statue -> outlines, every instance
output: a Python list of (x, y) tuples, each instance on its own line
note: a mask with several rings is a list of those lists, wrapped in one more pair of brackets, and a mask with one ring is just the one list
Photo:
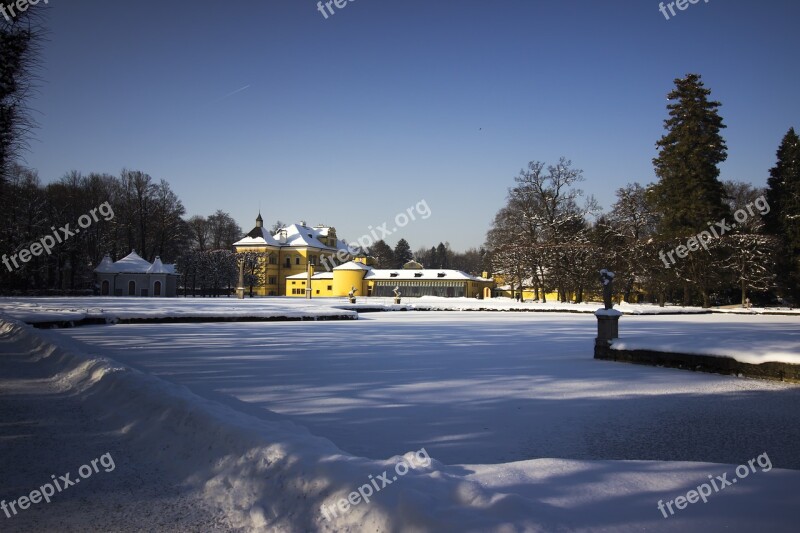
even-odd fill
[(356, 291), (357, 293), (357, 289), (353, 286), (349, 292), (348, 295), (350, 303), (356, 303), (355, 296)]
[(606, 310), (614, 309), (612, 300), (613, 292), (613, 281), (615, 276), (614, 272), (609, 271), (603, 268), (600, 272), (600, 279), (602, 286), (604, 306)]
[(399, 289), (399, 286), (397, 286), (393, 289), (394, 297), (394, 303), (396, 304), (400, 304), (401, 302), (401, 297), (400, 299), (401, 293)]

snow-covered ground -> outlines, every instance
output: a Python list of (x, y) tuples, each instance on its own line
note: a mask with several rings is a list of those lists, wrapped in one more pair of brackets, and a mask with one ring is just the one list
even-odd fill
[(64, 321), (77, 321), (87, 318), (126, 319), (234, 317), (243, 318), (251, 317), (266, 318), (308, 318), (338, 316), (350, 316), (356, 319), (356, 312), (337, 307), (346, 303), (346, 299), (308, 300), (295, 298), (248, 298), (241, 300), (234, 298), (171, 298), (167, 299), (126, 297), (94, 297), (78, 298), (53, 297), (49, 298), (0, 298), (0, 314), (29, 323)]
[[(284, 317), (322, 317), (345, 315), (359, 309), (368, 309), (438, 311), (509, 311), (593, 313), (603, 304), (596, 302), (578, 304), (554, 302), (543, 303), (532, 301), (519, 302), (508, 298), (496, 298), (490, 299), (425, 297), (417, 298), (403, 298), (401, 305), (395, 305), (392, 298), (359, 297), (355, 305), (349, 304), (346, 298), (318, 298), (310, 301), (302, 298), (247, 298), (240, 300), (233, 298), (174, 298), (168, 299), (121, 297), (93, 297), (71, 298), (64, 297), (20, 298), (0, 297), (0, 313), (28, 323), (79, 320), (86, 318), (128, 319), (214, 317), (259, 317), (263, 318)], [(627, 315), (694, 314), (717, 312), (732, 314), (800, 314), (800, 309), (767, 309), (717, 308), (710, 310), (693, 307), (668, 306), (662, 307), (646, 304), (629, 304), (624, 302), (614, 308)]]
[[(281, 530), (392, 531), (552, 531), (557, 530), (648, 531), (794, 531), (800, 481), (800, 470), (800, 386), (592, 360), (595, 321), (592, 316), (548, 313), (365, 313), (358, 321), (94, 326), (44, 332), (8, 325), (0, 333), (0, 351), (23, 350), (61, 374), (56, 382), (63, 394), (76, 398), (106, 426), (118, 427), (117, 437), (201, 491), (206, 502), (223, 510), (232, 524)], [(736, 335), (755, 350), (800, 353), (795, 317), (699, 315), (622, 317), (623, 338), (693, 338), (697, 345), (714, 346)], [(726, 472), (731, 480), (735, 466), (767, 453), (774, 468), (756, 473), (665, 520), (657, 507), (658, 500), (669, 501)], [(328, 523), (320, 512), (388, 470), (390, 479), (401, 454), (423, 449), (434, 459), (429, 466), (420, 466)], [(4, 372), (5, 381), (27, 371), (24, 365)], [(76, 457), (65, 461), (64, 471), (87, 460)]]
[[(594, 316), (563, 314), (436, 313), (371, 313), (355, 321), (323, 323), (269, 323), (96, 326), (47, 332), (52, 336), (81, 341), (75, 348), (103, 355), (187, 387), (197, 394), (268, 419), (292, 420), (333, 441), (345, 451), (378, 459), (424, 446), (445, 463), (497, 463), (535, 458), (695, 460), (729, 462), (769, 443), (784, 465), (800, 468), (800, 449), (794, 441), (756, 436), (763, 424), (781, 425), (786, 416), (796, 416), (794, 436), (800, 438), (800, 410), (794, 415), (785, 412), (800, 401), (800, 388), (780, 384), (593, 360)], [(767, 357), (772, 349), (800, 354), (800, 322), (792, 317), (697, 316), (622, 317), (622, 337), (662, 343), (667, 339), (709, 347), (727, 343), (750, 346), (755, 357)], [(686, 432), (686, 417), (700, 401), (704, 407), (690, 433)], [(741, 427), (749, 427), (754, 437), (742, 438)], [(719, 439), (739, 444), (718, 447)]]

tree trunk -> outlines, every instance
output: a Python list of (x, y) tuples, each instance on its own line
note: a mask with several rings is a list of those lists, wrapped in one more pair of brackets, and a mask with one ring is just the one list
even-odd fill
[(747, 290), (746, 281), (742, 278), (741, 285), (741, 305), (744, 306), (747, 298)]

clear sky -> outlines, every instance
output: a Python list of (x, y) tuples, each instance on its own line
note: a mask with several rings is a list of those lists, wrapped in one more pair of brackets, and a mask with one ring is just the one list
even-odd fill
[(616, 189), (630, 182), (654, 182), (652, 162), (666, 115), (666, 97), (676, 77), (698, 72), (721, 103), (729, 154), (721, 177), (764, 185), (780, 141), (790, 126), (800, 128), (800, 72), (798, 68), (800, 4), (797, 0), (702, 0), (666, 20), (655, 0), (354, 0), (324, 19), (314, 0), (266, 0), (192, 1), (48, 0), (49, 39), (44, 48), (41, 89), (33, 103), (40, 126), (26, 160), (46, 183), (72, 170), (118, 174), (122, 168), (141, 170), (169, 182), (191, 215), (228, 211), (248, 232), (260, 207), (267, 226), (276, 220), (334, 225), (340, 237), (353, 240), (386, 222), (393, 229), (395, 215), (424, 200), (432, 216), (411, 223), (386, 239), (391, 245), (404, 236), (414, 249), (447, 240), (457, 250), (480, 245), (516, 174), (533, 159), (554, 163), (563, 154), (585, 173), (584, 189), (609, 209)]

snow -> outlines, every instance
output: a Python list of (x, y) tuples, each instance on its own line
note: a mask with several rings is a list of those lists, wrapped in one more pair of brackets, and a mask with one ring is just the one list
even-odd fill
[[(362, 315), (359, 321), (272, 323), (157, 325), (121, 325), (60, 330), (54, 334), (81, 342), (76, 348), (104, 355), (185, 386), (200, 395), (238, 407), (243, 401), (256, 415), (297, 421), (350, 453), (383, 458), (424, 446), (446, 463), (491, 463), (524, 460), (533, 457), (656, 459), (734, 461), (734, 450), (704, 451), (699, 457), (688, 441), (685, 450), (670, 450), (671, 445), (684, 440), (680, 423), (669, 429), (657, 422), (667, 416), (674, 425), (698, 398), (703, 398), (709, 415), (728, 420), (731, 396), (749, 393), (755, 398), (775, 390), (788, 391), (796, 401), (799, 388), (776, 383), (726, 378), (715, 375), (611, 363), (592, 359), (597, 320), (591, 315), (445, 312), (439, 313), (375, 313)], [(691, 337), (699, 347), (738, 337), (755, 352), (767, 337), (783, 350), (800, 353), (797, 319), (790, 317), (761, 317), (754, 325), (752, 317), (701, 315), (684, 317), (660, 316), (625, 317), (620, 320), (621, 338)], [(719, 430), (715, 423), (696, 430), (711, 442)], [(642, 436), (623, 443), (617, 435), (634, 433)], [(650, 442), (654, 434), (663, 436), (661, 445)], [(772, 404), (778, 413), (787, 409), (780, 403)], [(762, 420), (773, 415), (763, 412), (754, 417)], [(369, 427), (370, 438), (364, 439), (363, 428)], [(544, 433), (540, 428), (558, 428)]]
[(679, 329), (673, 330), (666, 328), (650, 329), (646, 331), (626, 331), (624, 319), (620, 321), (620, 339), (612, 341), (611, 348), (621, 350), (647, 350), (663, 352), (730, 357), (742, 363), (759, 364), (770, 362), (800, 364), (800, 319), (793, 317), (771, 317), (741, 316), (735, 315), (725, 319), (718, 318), (709, 322), (702, 320), (681, 323)]
[(152, 265), (146, 260), (139, 256), (135, 251), (131, 251), (127, 256), (117, 261), (112, 263), (110, 258), (107, 254), (95, 270), (95, 272), (102, 273), (160, 273), (175, 274), (174, 265), (164, 265), (158, 257)]
[(332, 270), (349, 271), (366, 271), (371, 270), (371, 267), (359, 262), (353, 261), (349, 261), (337, 266)]
[[(799, 469), (800, 388), (774, 383), (592, 360), (595, 319), (581, 314), (445, 313), (378, 313), (357, 321), (250, 324), (122, 325), (39, 331), (12, 322), (0, 329), (0, 352), (27, 350), (29, 361), (52, 366), (61, 395), (79, 400), (99, 421), (122, 428), (117, 437), (202, 492), (204, 502), (223, 510), (232, 526), (283, 531), (504, 531), (525, 530), (664, 531), (751, 530), (794, 531), (799, 481)], [(649, 316), (621, 320), (633, 334), (708, 331), (728, 325), (727, 332), (789, 340), (798, 323), (791, 317)], [(670, 500), (766, 451), (776, 466), (665, 520), (655, 506), (659, 500)], [(372, 498), (327, 523), (320, 511), (321, 504), (330, 506), (423, 446), (434, 461), (414, 469)]]
[(304, 318), (309, 319), (341, 316), (357, 318), (357, 312), (338, 308), (345, 303), (344, 299), (328, 300), (324, 303), (295, 298), (274, 299), (198, 298), (156, 298), (110, 297), (71, 298), (55, 297), (51, 298), (0, 298), (0, 313), (28, 323), (63, 321), (78, 321), (88, 317), (112, 320), (119, 319), (194, 318), (208, 317), (271, 318)]
[(461, 280), (484, 281), (491, 281), (486, 279), (473, 276), (462, 271), (446, 269), (425, 269), (421, 270), (413, 269), (406, 270), (400, 269), (372, 269), (366, 274), (365, 279), (370, 280), (442, 280)]
[(597, 316), (614, 316), (619, 317), (623, 315), (624, 314), (620, 311), (613, 309), (606, 309), (602, 308), (604, 309), (599, 309), (593, 313)]
[(154, 261), (152, 265), (148, 268), (147, 273), (150, 274), (175, 274), (175, 265), (172, 264), (168, 265), (163, 264), (159, 256), (157, 256)]

